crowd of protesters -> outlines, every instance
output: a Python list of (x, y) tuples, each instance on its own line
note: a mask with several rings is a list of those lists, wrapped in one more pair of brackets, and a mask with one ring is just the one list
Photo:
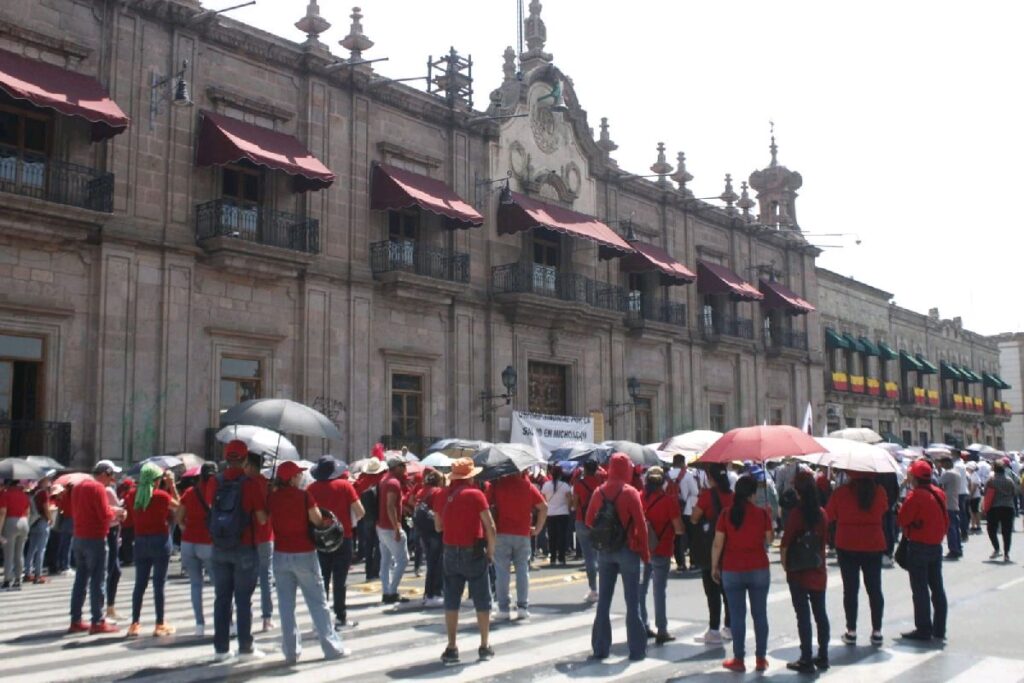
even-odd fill
[(54, 485), (52, 472), (35, 482), (6, 481), (0, 494), (0, 542), (4, 556), (3, 589), (20, 591), (25, 583), (42, 584), (55, 574), (73, 575), (68, 633), (119, 633), (116, 601), (122, 562), (135, 564), (127, 638), (139, 638), (148, 594), (153, 608), (153, 637), (167, 637), (177, 630), (165, 620), (165, 588), (175, 544), (190, 584), (195, 636), (207, 636), (202, 594), (212, 579), (214, 597), (213, 636), (215, 660), (265, 656), (254, 644), (254, 593), (260, 588), (259, 627), (272, 631), (275, 592), (284, 658), (293, 664), (303, 652), (296, 617), (297, 593), (302, 594), (326, 659), (346, 657), (341, 632), (358, 627), (346, 608), (347, 579), (354, 563), (363, 562), (367, 580), (380, 579), (382, 603), (392, 609), (410, 601), (401, 584), (411, 559), (418, 578), (424, 565), (422, 608), (443, 607), (448, 641), (441, 658), (446, 665), (461, 661), (456, 638), (462, 596), (467, 590), (475, 611), (479, 660), (495, 656), (489, 638), (491, 620), (530, 619), (529, 575), (543, 558), (557, 567), (581, 558), (588, 586), (582, 601), (596, 604), (592, 635), (593, 658), (608, 658), (612, 642), (610, 607), (617, 584), (622, 582), (629, 659), (644, 659), (650, 640), (658, 646), (676, 639), (669, 628), (666, 594), (670, 572), (700, 571), (707, 602), (707, 629), (696, 641), (715, 647), (731, 641), (732, 655), (722, 663), (726, 669), (745, 672), (747, 610), (753, 623), (754, 669), (767, 669), (769, 557), (776, 535), (794, 610), (801, 655), (787, 667), (805, 674), (829, 668), (830, 619), (826, 609), (827, 557), (837, 558), (843, 590), (843, 644), (857, 644), (861, 582), (867, 595), (870, 645), (883, 645), (883, 568), (896, 563), (908, 571), (916, 628), (901, 635), (908, 640), (946, 639), (947, 609), (942, 576), (943, 561), (956, 561), (984, 518), (993, 550), (990, 560), (1009, 562), (1013, 524), (1021, 505), (1020, 464), (1016, 458), (972, 462), (951, 453), (900, 464), (895, 475), (813, 469), (798, 462), (693, 466), (677, 455), (670, 468), (635, 466), (625, 454), (615, 452), (603, 466), (593, 461), (478, 480), (481, 470), (468, 459), (455, 460), (447, 474), (422, 466), (410, 475), (406, 456), (379, 447), (357, 477), (335, 458), (325, 455), (308, 471), (294, 462), (281, 462), (264, 477), (264, 458), (237, 440), (225, 445), (223, 470), (208, 462), (183, 479), (148, 462), (133, 481), (108, 459), (71, 487)]

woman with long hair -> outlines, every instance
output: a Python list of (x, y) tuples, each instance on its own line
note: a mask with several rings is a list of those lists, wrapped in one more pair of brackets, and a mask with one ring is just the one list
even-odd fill
[(152, 576), (156, 623), (153, 635), (157, 637), (172, 635), (176, 628), (165, 623), (164, 615), (165, 596), (164, 592), (171, 552), (171, 543), (169, 531), (169, 518), (179, 505), (179, 499), (172, 472), (163, 470), (151, 462), (142, 467), (134, 497), (133, 508), (135, 527), (134, 562), (136, 571), (132, 602), (132, 619), (127, 634), (130, 638), (139, 636), (142, 600)]
[(1014, 502), (1020, 492), (1020, 488), (1014, 478), (1007, 476), (1004, 462), (998, 461), (993, 464), (993, 475), (987, 483), (987, 489), (993, 493), (986, 493), (986, 500), (990, 501), (985, 510), (988, 534), (994, 550), (990, 557), (993, 561), (1000, 557), (999, 532), (1001, 528), (1003, 543), (1002, 554), (1004, 563), (1010, 561), (1009, 553), (1011, 544), (1013, 520), (1015, 515)]
[(748, 595), (755, 632), (755, 670), (761, 672), (769, 668), (766, 657), (768, 636), (767, 597), (770, 585), (769, 561), (766, 549), (773, 539), (773, 523), (768, 511), (750, 502), (757, 491), (757, 482), (747, 474), (737, 480), (732, 505), (723, 511), (718, 520), (712, 550), (712, 579), (721, 584), (727, 596), (733, 639), (733, 658), (723, 661), (723, 667), (731, 671), (744, 672), (746, 611)]
[(557, 564), (566, 565), (566, 554), (569, 543), (569, 528), (571, 508), (572, 489), (565, 480), (563, 472), (557, 464), (553, 464), (549, 469), (550, 479), (542, 485), (541, 492), (548, 504), (548, 513), (547, 522), (549, 545), (549, 563), (552, 567)]
[(195, 623), (195, 635), (202, 637), (205, 633), (205, 623), (203, 605), (204, 572), (212, 577), (212, 542), (207, 525), (207, 519), (210, 503), (205, 494), (208, 481), (216, 474), (216, 465), (212, 463), (203, 463), (198, 476), (181, 497), (180, 505), (176, 511), (176, 519), (178, 526), (182, 528), (181, 543), (181, 563), (189, 578), (191, 591), (191, 599)]
[[(712, 578), (711, 550), (717, 522), (722, 511), (733, 504), (733, 494), (730, 479), (724, 465), (714, 464), (709, 468), (710, 486), (701, 490), (691, 516), (691, 521), (695, 538), (701, 538), (697, 560), (702, 568), (703, 587), (708, 604), (709, 620), (708, 629), (695, 639), (707, 645), (719, 645), (725, 640), (731, 639), (730, 620), (728, 602), (720, 584)], [(722, 624), (723, 603), (725, 607), (724, 624)]]
[(883, 518), (888, 507), (888, 500), (884, 489), (876, 483), (872, 472), (848, 472), (848, 482), (835, 490), (826, 507), (828, 518), (836, 523), (835, 545), (842, 578), (846, 629), (841, 639), (848, 645), (856, 644), (856, 632), (861, 574), (869, 600), (872, 630), (870, 640), (872, 645), (881, 645), (884, 639), (881, 632), (884, 604), (881, 583), (882, 557), (886, 549)]
[[(825, 670), (829, 668), (828, 645), (830, 634), (830, 626), (825, 603), (825, 593), (827, 582), (827, 570), (824, 562), (828, 532), (828, 520), (825, 512), (819, 505), (818, 491), (813, 476), (807, 472), (798, 472), (793, 481), (793, 486), (798, 498), (798, 506), (790, 511), (785, 521), (781, 549), (781, 561), (787, 573), (787, 580), (797, 620), (801, 656), (798, 661), (787, 663), (788, 669), (802, 673), (813, 673), (817, 670)], [(790, 551), (795, 544), (804, 552), (813, 548), (820, 560), (817, 566), (810, 566), (814, 562), (807, 562), (796, 568), (797, 551)], [(812, 657), (811, 613), (817, 627), (818, 656)]]

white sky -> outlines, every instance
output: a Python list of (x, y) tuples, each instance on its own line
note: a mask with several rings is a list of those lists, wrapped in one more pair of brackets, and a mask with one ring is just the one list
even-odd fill
[[(825, 250), (818, 264), (894, 293), (897, 304), (922, 312), (937, 305), (943, 317), (963, 316), (965, 327), (986, 334), (1024, 329), (1024, 309), (1015, 298), (1014, 275), (1023, 242), (1013, 194), (1019, 187), (1022, 152), (1020, 76), (1024, 57), (1024, 2), (1004, 1), (864, 0), (857, 2), (733, 0), (545, 0), (542, 14), (555, 63), (568, 75), (596, 133), (601, 116), (608, 117), (620, 167), (641, 174), (655, 161), (657, 141), (666, 142), (671, 163), (684, 150), (696, 197), (720, 194), (725, 172), (733, 173), (735, 185), (769, 162), (768, 119), (775, 120), (780, 162), (804, 176), (796, 213), (804, 233), (854, 233), (861, 238), (808, 237), (813, 243), (847, 245)], [(489, 92), (501, 82), (501, 52), (516, 41), (516, 0), (361, 0), (365, 33), (377, 44), (363, 56), (391, 58), (374, 66), (379, 75), (396, 78), (425, 74), (427, 57), (443, 55), (450, 46), (473, 57), (477, 110), (486, 108)], [(259, 5), (230, 12), (231, 17), (299, 42), (305, 37), (291, 26), (304, 14), (307, 0), (259, 0)], [(321, 38), (337, 55), (348, 56), (337, 43), (348, 31), (351, 2), (320, 0), (321, 14), (334, 25)], [(217, 10), (241, 0), (204, 0), (204, 7)]]

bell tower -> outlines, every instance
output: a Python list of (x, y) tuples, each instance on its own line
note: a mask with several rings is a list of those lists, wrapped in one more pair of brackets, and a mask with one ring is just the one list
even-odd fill
[(786, 229), (799, 231), (795, 208), (796, 192), (802, 185), (802, 178), (800, 174), (779, 164), (777, 158), (778, 149), (774, 134), (774, 123), (771, 124), (770, 164), (767, 168), (753, 172), (749, 178), (749, 185), (757, 192), (756, 196), (759, 206), (759, 223), (781, 230)]

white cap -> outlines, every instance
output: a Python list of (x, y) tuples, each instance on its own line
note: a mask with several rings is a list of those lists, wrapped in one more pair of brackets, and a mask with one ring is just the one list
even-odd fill
[(117, 474), (122, 472), (122, 468), (118, 467), (110, 459), (103, 459), (96, 463), (93, 468), (93, 474), (99, 474), (108, 473)]

